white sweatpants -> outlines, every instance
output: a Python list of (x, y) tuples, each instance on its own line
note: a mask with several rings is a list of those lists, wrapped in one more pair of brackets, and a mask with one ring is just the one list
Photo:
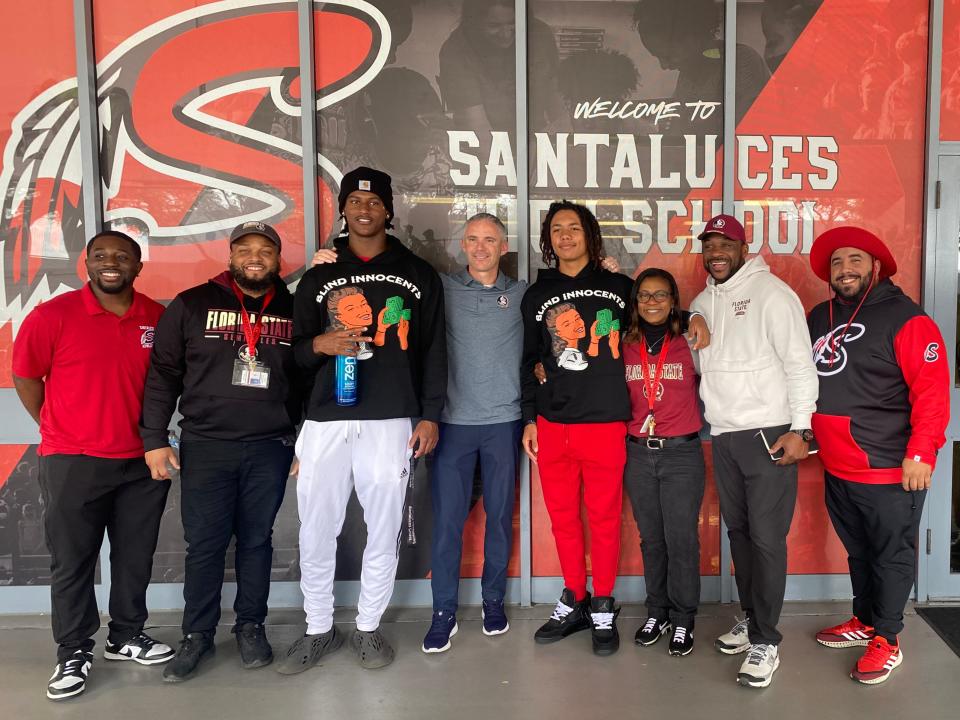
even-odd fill
[(358, 604), (357, 628), (362, 631), (375, 631), (391, 599), (398, 562), (399, 540), (411, 453), (408, 444), (413, 431), (410, 418), (383, 420), (305, 422), (296, 443), (296, 453), (301, 462), (297, 486), (298, 508), (301, 525), (299, 534), (301, 581), (308, 635), (328, 632), (333, 624), (333, 589), (336, 561), (337, 538), (341, 531), (351, 491), (355, 487), (367, 528), (367, 540), (362, 560), (361, 587)]

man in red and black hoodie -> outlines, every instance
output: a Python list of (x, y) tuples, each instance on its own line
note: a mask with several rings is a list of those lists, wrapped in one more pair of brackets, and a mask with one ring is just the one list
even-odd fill
[[(620, 342), (627, 323), (627, 305), (632, 283), (628, 277), (601, 268), (602, 240), (598, 221), (587, 208), (565, 201), (551, 204), (542, 227), (540, 244), (545, 264), (557, 266), (542, 270), (523, 298), (524, 345), (521, 371), (524, 450), (539, 470), (545, 505), (549, 513), (565, 585), (552, 617), (534, 634), (537, 643), (553, 642), (591, 627), (594, 653), (608, 656), (619, 648), (613, 593), (619, 560), (623, 470), (626, 459), (626, 421), (632, 418)], [(584, 534), (581, 519), (581, 487), (590, 530), (594, 598), (587, 592)], [(537, 362), (544, 364), (547, 381), (538, 385), (533, 372)]]
[(866, 684), (882, 683), (903, 660), (897, 637), (903, 626), (903, 611), (915, 577), (916, 540), (925, 496), (949, 418), (949, 371), (942, 335), (933, 321), (889, 279), (898, 269), (888, 248), (873, 234), (857, 227), (838, 227), (819, 236), (810, 252), (811, 269), (834, 288), (835, 297), (811, 310), (808, 321), (819, 380), (818, 410), (812, 422), (825, 472), (826, 505), (834, 526), (847, 551), (854, 596), (852, 620), (819, 632), (816, 640), (827, 647), (867, 646), (866, 651), (851, 671), (851, 678)]

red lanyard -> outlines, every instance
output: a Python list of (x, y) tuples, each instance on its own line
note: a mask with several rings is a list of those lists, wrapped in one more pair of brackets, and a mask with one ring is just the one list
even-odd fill
[[(830, 354), (828, 362), (829, 367), (832, 368), (837, 350), (844, 341), (847, 332), (865, 301), (867, 296), (874, 286), (876, 277), (874, 276), (869, 287), (863, 296), (850, 318), (847, 322), (839, 336), (835, 335), (831, 336), (829, 344)], [(834, 330), (833, 319), (833, 299), (829, 299), (828, 304), (830, 331)]]
[(653, 414), (653, 408), (656, 400), (657, 390), (661, 380), (664, 363), (666, 358), (670, 340), (670, 336), (669, 331), (665, 334), (654, 376), (649, 377), (649, 365), (648, 352), (646, 346), (646, 341), (641, 330), (640, 334), (641, 336), (640, 348), (642, 364), (642, 377), (647, 394), (648, 409), (650, 414)]
[(275, 287), (271, 287), (265, 295), (262, 307), (258, 315), (256, 323), (251, 323), (249, 313), (244, 306), (244, 295), (235, 281), (231, 280), (231, 286), (240, 304), (240, 310), (243, 330), (247, 345), (249, 360), (252, 364), (255, 360), (256, 349), (262, 330), (262, 325), (265, 313), (276, 292)]

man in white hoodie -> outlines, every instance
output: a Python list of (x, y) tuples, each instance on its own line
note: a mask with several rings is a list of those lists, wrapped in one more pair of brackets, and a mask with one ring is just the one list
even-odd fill
[(706, 287), (694, 300), (690, 309), (704, 313), (714, 341), (701, 352), (701, 394), (711, 431), (715, 481), (718, 489), (721, 513), (727, 525), (740, 601), (746, 618), (716, 640), (715, 647), (725, 654), (749, 652), (738, 673), (739, 684), (752, 687), (768, 687), (780, 662), (778, 647), (782, 637), (777, 628), (785, 590), (787, 562), (786, 537), (792, 521), (797, 493), (797, 462), (807, 457), (812, 434), (810, 427), (819, 391), (803, 307), (795, 292), (771, 272), (761, 256), (746, 259), (747, 247), (743, 226), (729, 214), (712, 217), (701, 234), (703, 262), (709, 276)]

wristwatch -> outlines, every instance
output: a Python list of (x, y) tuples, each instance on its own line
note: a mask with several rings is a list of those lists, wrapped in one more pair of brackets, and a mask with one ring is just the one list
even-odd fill
[(814, 439), (814, 435), (811, 429), (791, 429), (790, 432), (794, 433), (801, 437), (802, 441), (809, 443)]

